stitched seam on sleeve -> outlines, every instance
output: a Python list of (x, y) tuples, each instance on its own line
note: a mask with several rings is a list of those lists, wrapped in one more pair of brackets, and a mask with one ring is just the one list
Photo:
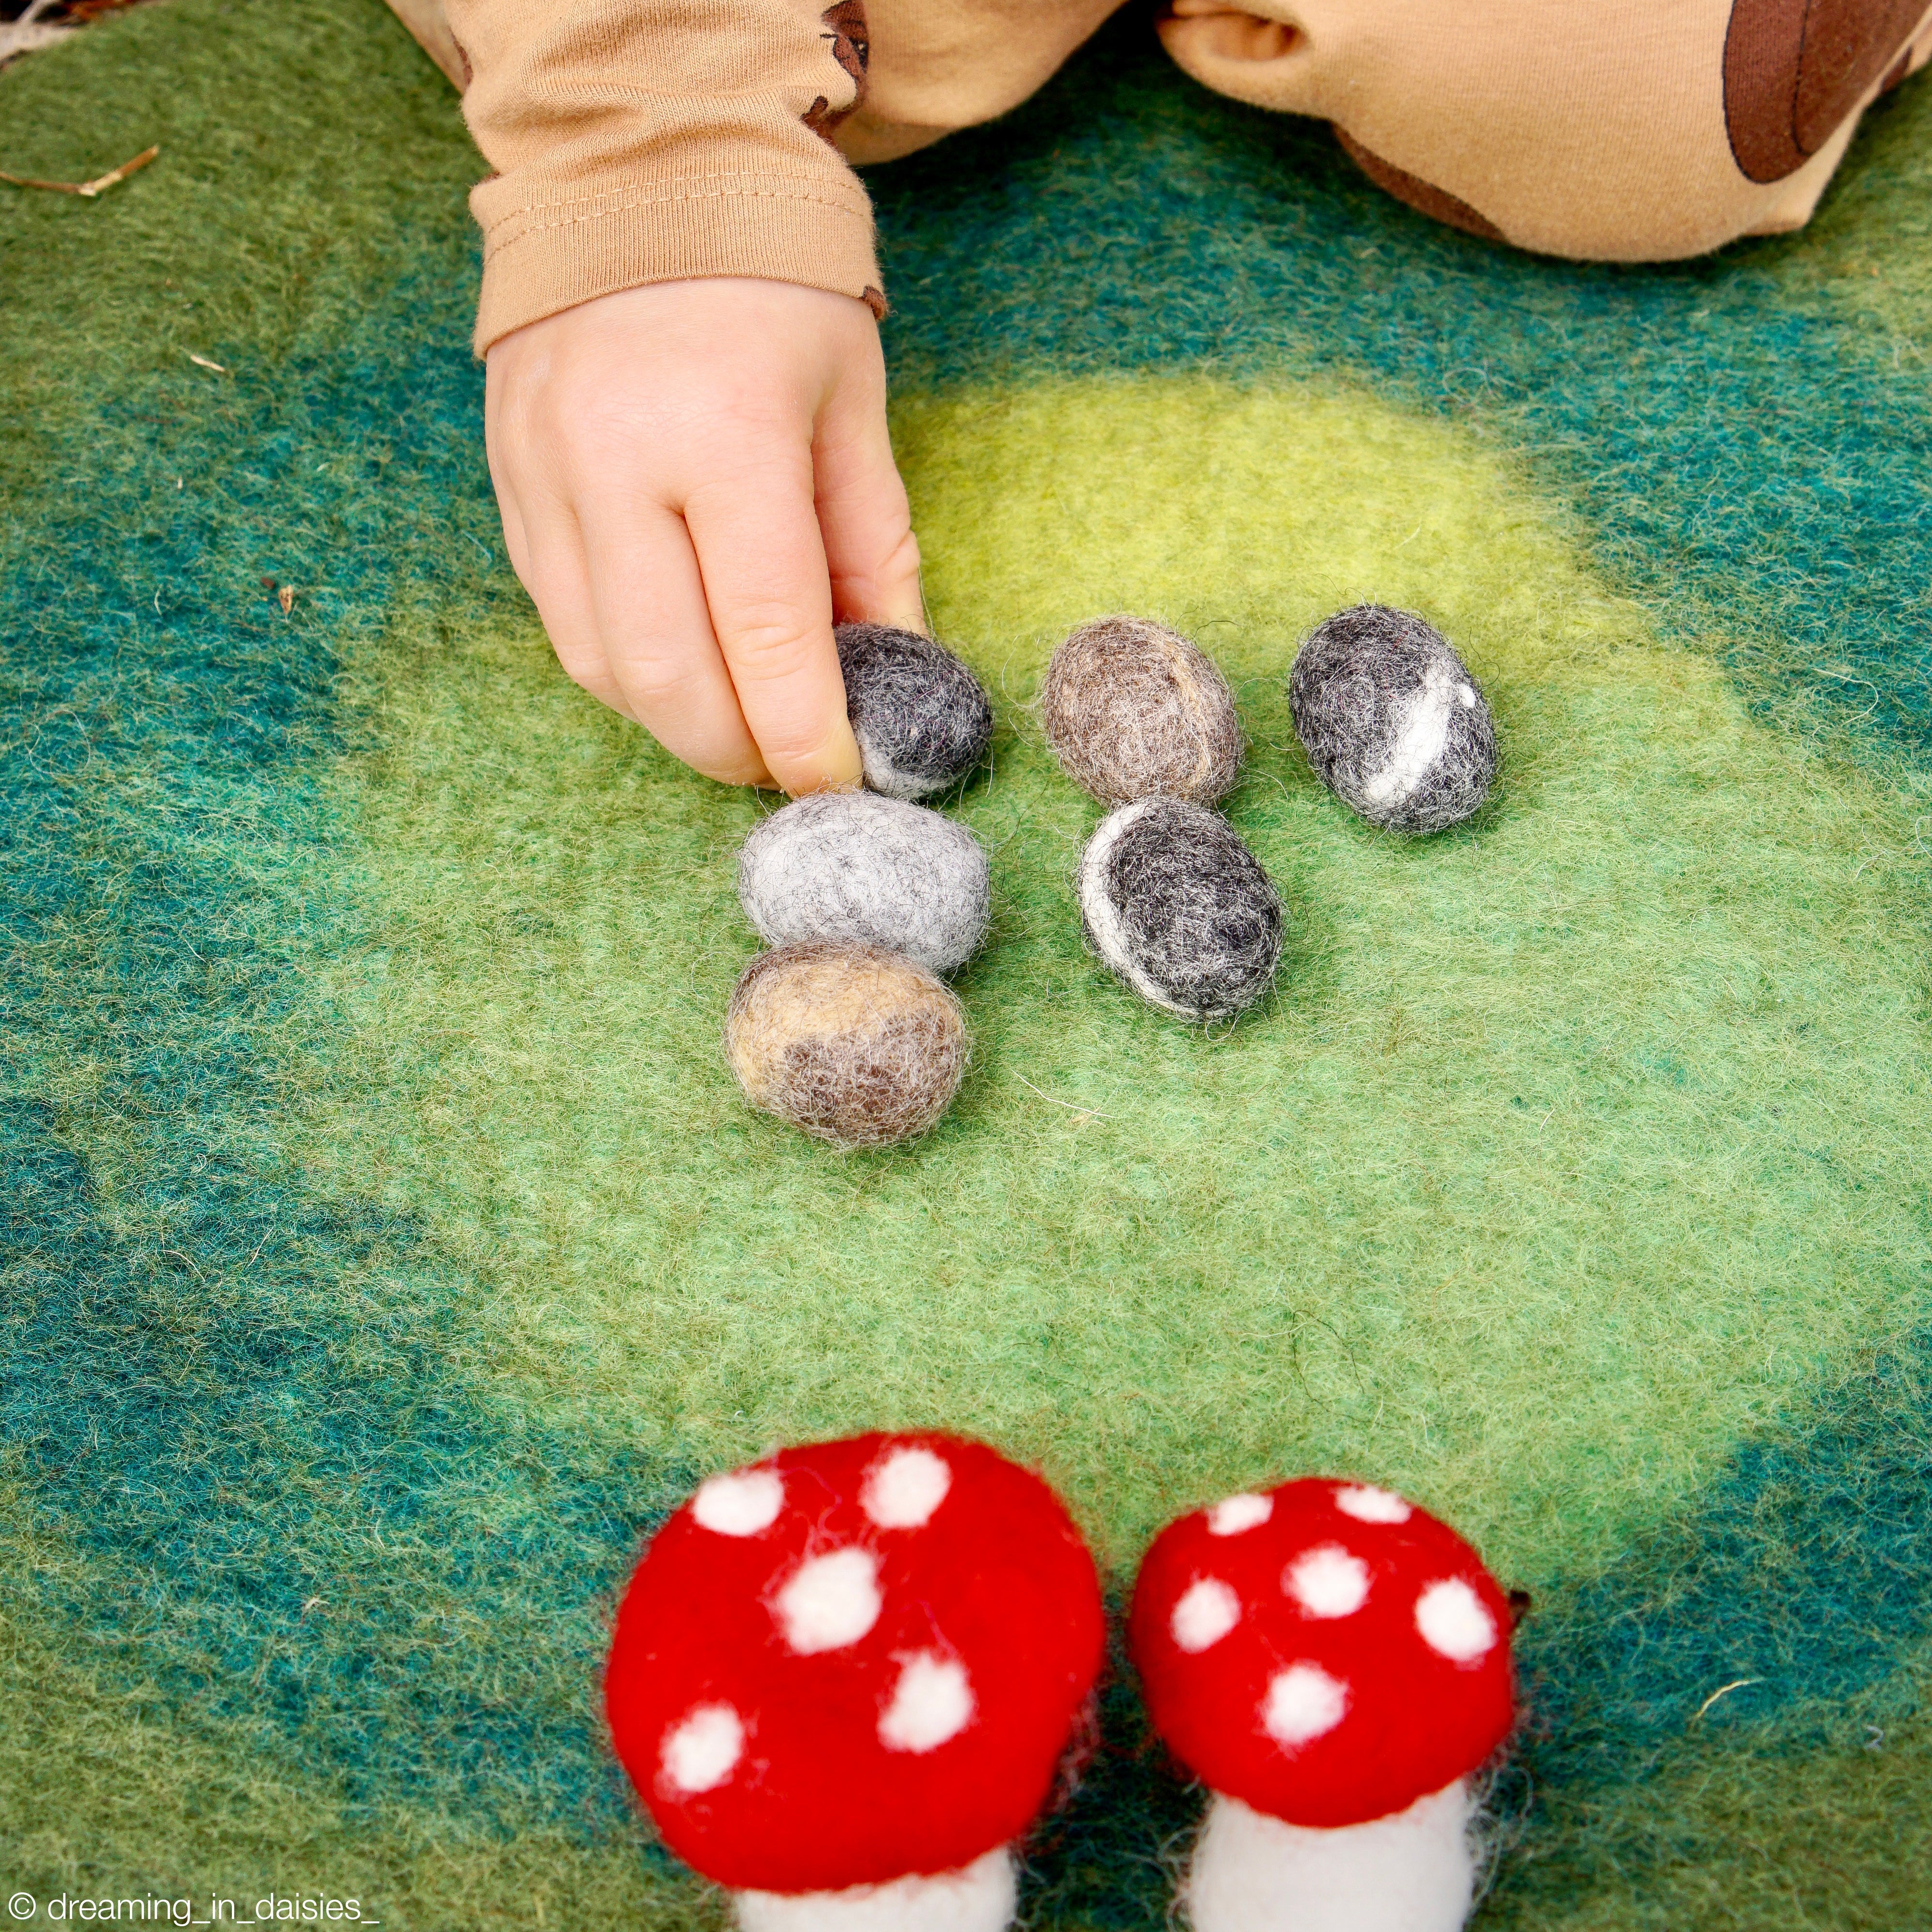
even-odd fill
[(779, 190), (718, 188), (692, 194), (623, 194), (609, 206), (548, 220), (525, 220), (510, 234), (502, 233), (503, 228), (520, 221), (518, 215), (506, 216), (492, 225), (488, 237), (488, 252), (495, 256), (530, 237), (647, 208), (727, 199), (742, 199), (791, 202), (824, 207), (856, 221), (868, 222), (868, 210), (845, 200)]
[[(824, 199), (823, 194), (812, 192), (820, 186), (819, 177), (812, 175), (778, 173), (766, 170), (711, 170), (670, 176), (661, 190), (650, 184), (633, 182), (588, 190), (581, 194), (530, 201), (496, 218), (496, 222), (536, 216), (621, 195), (664, 194), (670, 199), (686, 198), (680, 193), (683, 183), (744, 182), (778, 184), (796, 182), (800, 199)], [(855, 179), (839, 184), (837, 190), (856, 201), (866, 199), (863, 188)], [(758, 190), (767, 193), (794, 193), (792, 188), (773, 187)]]

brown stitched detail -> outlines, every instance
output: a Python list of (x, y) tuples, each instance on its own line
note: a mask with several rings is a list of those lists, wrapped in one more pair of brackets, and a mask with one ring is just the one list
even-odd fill
[(830, 110), (828, 97), (820, 95), (802, 118), (806, 126), (830, 143), (838, 126), (862, 104), (866, 96), (869, 58), (869, 38), (863, 0), (836, 0), (821, 16), (822, 24), (830, 31), (820, 37), (830, 42), (832, 58), (855, 84), (852, 100), (837, 111)]
[(824, 207), (856, 220), (868, 220), (866, 210), (819, 196), (749, 189), (719, 189), (696, 194), (664, 194), (625, 199), (610, 206), (548, 222), (532, 222), (512, 235), (501, 235), (502, 224), (494, 225), (485, 236), (486, 252), (494, 256), (531, 236), (606, 218), (644, 207), (675, 206), (684, 202), (737, 198), (800, 202)]
[[(712, 170), (674, 175), (668, 178), (674, 187), (688, 182), (797, 182), (805, 188), (816, 189), (826, 184), (820, 174), (776, 174), (740, 170)], [(494, 226), (516, 218), (604, 201), (612, 196), (646, 192), (642, 184), (610, 187), (538, 202), (528, 202), (494, 218), (490, 226)], [(866, 205), (862, 190), (854, 182), (849, 189), (856, 205)], [(485, 181), (495, 181), (501, 177), (492, 173)], [(669, 199), (686, 198), (674, 194)]]
[(1394, 196), (1432, 218), (1466, 232), (1492, 241), (1507, 241), (1502, 230), (1473, 206), (1451, 194), (1389, 163), (1362, 146), (1337, 124), (1334, 130), (1342, 149), (1370, 179)]
[(1788, 177), (1823, 148), (1872, 84), (1891, 66), (1924, 12), (1924, 0), (1734, 0), (1724, 46), (1724, 106), (1727, 137), (1737, 166), (1748, 180), (1766, 184)]

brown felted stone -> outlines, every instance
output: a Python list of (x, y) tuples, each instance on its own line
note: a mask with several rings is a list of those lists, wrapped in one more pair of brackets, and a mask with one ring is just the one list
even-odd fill
[(970, 1047), (962, 1006), (937, 977), (910, 959), (878, 947), (806, 941), (782, 947), (754, 958), (739, 980), (727, 1012), (724, 1045), (731, 1067), (752, 1104), (843, 1149), (884, 1145), (910, 1139), (930, 1130), (944, 1114), (958, 1088)]
[(1040, 699), (1044, 728), (1060, 767), (1082, 788), (1111, 805), (1162, 795), (1210, 805), (1231, 790), (1238, 774), (1244, 743), (1232, 694), (1218, 666), (1190, 640), (1161, 625), (1132, 616), (1110, 616), (1079, 626), (1054, 651)]

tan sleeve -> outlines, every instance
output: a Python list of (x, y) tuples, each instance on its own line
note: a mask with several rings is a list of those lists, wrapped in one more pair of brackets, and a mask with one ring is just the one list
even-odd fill
[(483, 286), (475, 339), (478, 353), (514, 328), (596, 296), (649, 283), (700, 276), (738, 275), (793, 281), (883, 304), (868, 197), (829, 136), (862, 93), (866, 42), (859, 0), (822, 8), (821, 0), (446, 0), (447, 25), (466, 74), (463, 108), (476, 141), (494, 170), (470, 197), (485, 240)]

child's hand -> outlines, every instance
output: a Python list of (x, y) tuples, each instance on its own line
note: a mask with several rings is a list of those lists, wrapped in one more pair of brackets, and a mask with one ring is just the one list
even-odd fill
[(714, 278), (657, 284), (596, 299), (520, 329), (494, 344), (488, 356), (487, 446), (509, 553), (568, 675), (703, 773), (729, 783), (777, 784), (794, 794), (860, 779), (832, 630), (834, 616), (925, 629), (908, 500), (889, 447), (883, 360), (874, 320), (858, 300), (779, 281)]

